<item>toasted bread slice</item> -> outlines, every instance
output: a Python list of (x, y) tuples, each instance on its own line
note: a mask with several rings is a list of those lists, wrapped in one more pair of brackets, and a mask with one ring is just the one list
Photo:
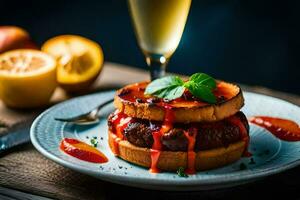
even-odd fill
[[(242, 155), (245, 148), (245, 141), (239, 141), (241, 142), (234, 143), (225, 148), (217, 148), (215, 149), (196, 152), (195, 169), (198, 171), (211, 169), (220, 167), (234, 162), (238, 160)], [(132, 144), (125, 140), (120, 140), (118, 147), (118, 156), (123, 159), (129, 162), (145, 167), (151, 167), (151, 160), (150, 149), (146, 148), (138, 147)], [(180, 167), (187, 168), (187, 152), (179, 151), (175, 152), (169, 151), (162, 151), (159, 158), (157, 166), (160, 169), (166, 171), (176, 171)], [(113, 134), (110, 130), (109, 133), (109, 146), (114, 152), (116, 147), (115, 148)]]
[(135, 84), (129, 85), (117, 91), (114, 101), (114, 104), (117, 109), (122, 110), (126, 114), (131, 117), (144, 119), (158, 121), (163, 121), (166, 111), (164, 106), (168, 104), (172, 108), (174, 116), (174, 122), (180, 123), (201, 122), (210, 122), (224, 119), (238, 112), (244, 104), (244, 100), (242, 92), (239, 86), (225, 82), (218, 82), (217, 87), (214, 92), (215, 96), (218, 98), (222, 97), (223, 100), (219, 101), (215, 104), (209, 104), (198, 100), (192, 99), (187, 100), (183, 98), (169, 102), (163, 102), (162, 100), (151, 102), (154, 98), (153, 97), (144, 95), (144, 90), (148, 83), (144, 83)]

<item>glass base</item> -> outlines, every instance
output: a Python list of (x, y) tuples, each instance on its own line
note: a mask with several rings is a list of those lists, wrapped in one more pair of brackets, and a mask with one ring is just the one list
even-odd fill
[(150, 56), (146, 56), (146, 60), (147, 64), (150, 68), (150, 75), (151, 81), (162, 77), (165, 76), (166, 70), (166, 66), (169, 60), (165, 57), (161, 55), (148, 55)]

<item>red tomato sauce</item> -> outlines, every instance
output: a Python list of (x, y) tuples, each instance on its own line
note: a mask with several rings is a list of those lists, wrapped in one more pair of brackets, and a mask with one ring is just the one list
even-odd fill
[(188, 144), (187, 159), (187, 167), (185, 171), (188, 174), (194, 174), (196, 173), (195, 166), (196, 154), (194, 150), (196, 139), (197, 134), (198, 130), (194, 128), (193, 128), (191, 132), (192, 133), (190, 133), (186, 131), (184, 133), (185, 135), (188, 140)]
[(249, 136), (247, 132), (246, 128), (239, 118), (236, 117), (236, 116), (232, 116), (228, 118), (229, 121), (236, 126), (239, 127), (241, 134), (242, 140), (245, 141), (246, 144), (245, 147), (243, 154), (244, 157), (251, 157), (252, 155), (248, 150), (250, 137)]
[(169, 131), (173, 126), (174, 116), (174, 114), (172, 110), (172, 106), (165, 104), (166, 105), (161, 105), (164, 107), (165, 111), (164, 121), (160, 129), (161, 130), (155, 131), (152, 134), (154, 142), (151, 149), (150, 153), (151, 159), (151, 163), (150, 172), (154, 173), (158, 173), (160, 171), (157, 166), (159, 161), (159, 159), (161, 152), (162, 149), (161, 138), (164, 133)]
[(299, 125), (295, 122), (287, 119), (283, 119), (279, 118), (264, 116), (257, 116), (250, 118), (250, 122), (266, 129), (275, 136), (280, 139), (286, 141), (300, 141), (300, 129)]
[(69, 155), (88, 162), (97, 163), (103, 163), (108, 162), (108, 158), (101, 152), (97, 149), (85, 143), (75, 139), (69, 138), (65, 138), (61, 141), (60, 145), (60, 149)]

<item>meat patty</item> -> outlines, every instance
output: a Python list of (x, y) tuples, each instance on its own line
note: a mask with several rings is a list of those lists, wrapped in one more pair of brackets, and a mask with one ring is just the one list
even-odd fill
[[(225, 120), (209, 123), (202, 123), (180, 124), (174, 124), (172, 129), (165, 133), (161, 138), (161, 142), (163, 146), (163, 150), (170, 151), (187, 151), (188, 147), (188, 140), (185, 134), (185, 132), (191, 135), (196, 131), (195, 151), (206, 150), (222, 147), (226, 147), (230, 144), (240, 141), (242, 136), (239, 127), (231, 123), (228, 119), (223, 119)], [(152, 122), (145, 120), (133, 119), (123, 131), (124, 138), (136, 146), (141, 147), (151, 148), (153, 144), (153, 138), (152, 133), (160, 129), (161, 123), (159, 122)], [(239, 112), (234, 115), (242, 122), (246, 129), (249, 134), (249, 127), (248, 122), (246, 116), (241, 112)], [(114, 132), (113, 127), (111, 120), (114, 115), (111, 115), (108, 121), (109, 129)]]
[(132, 122), (134, 123), (129, 123), (127, 127), (124, 131), (123, 133), (126, 139), (130, 142), (140, 147), (151, 147), (153, 143), (152, 131), (146, 123), (136, 122)]

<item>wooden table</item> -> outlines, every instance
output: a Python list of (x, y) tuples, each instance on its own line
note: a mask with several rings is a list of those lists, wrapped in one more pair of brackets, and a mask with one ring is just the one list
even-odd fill
[[(19, 199), (72, 199), (76, 200), (81, 199), (121, 199), (127, 197), (131, 197), (131, 199), (188, 199), (219, 199), (226, 198), (245, 199), (256, 198), (256, 195), (267, 195), (272, 194), (272, 196), (283, 193), (292, 195), (299, 197), (300, 182), (298, 180), (300, 173), (300, 167), (288, 171), (262, 180), (251, 184), (223, 190), (195, 192), (165, 192), (145, 190), (123, 186), (102, 181), (73, 171), (63, 167), (49, 160), (36, 151), (30, 143), (16, 148), (4, 155), (0, 156), (0, 199), (6, 200)], [(148, 79), (148, 72), (122, 65), (113, 63), (105, 63), (104, 69), (95, 85), (90, 92), (94, 92), (108, 90), (118, 88), (126, 84), (143, 80)], [(0, 121), (3, 121), (7, 124), (13, 124), (31, 115), (36, 114), (40, 110), (30, 111), (19, 111), (8, 109), (0, 101)], [(252, 87), (242, 85), (243, 90), (261, 93), (285, 99), (295, 104), (300, 105), (300, 97), (295, 95), (275, 91), (261, 87)], [(53, 104), (71, 97), (65, 94), (61, 89), (57, 89), (52, 100)]]

